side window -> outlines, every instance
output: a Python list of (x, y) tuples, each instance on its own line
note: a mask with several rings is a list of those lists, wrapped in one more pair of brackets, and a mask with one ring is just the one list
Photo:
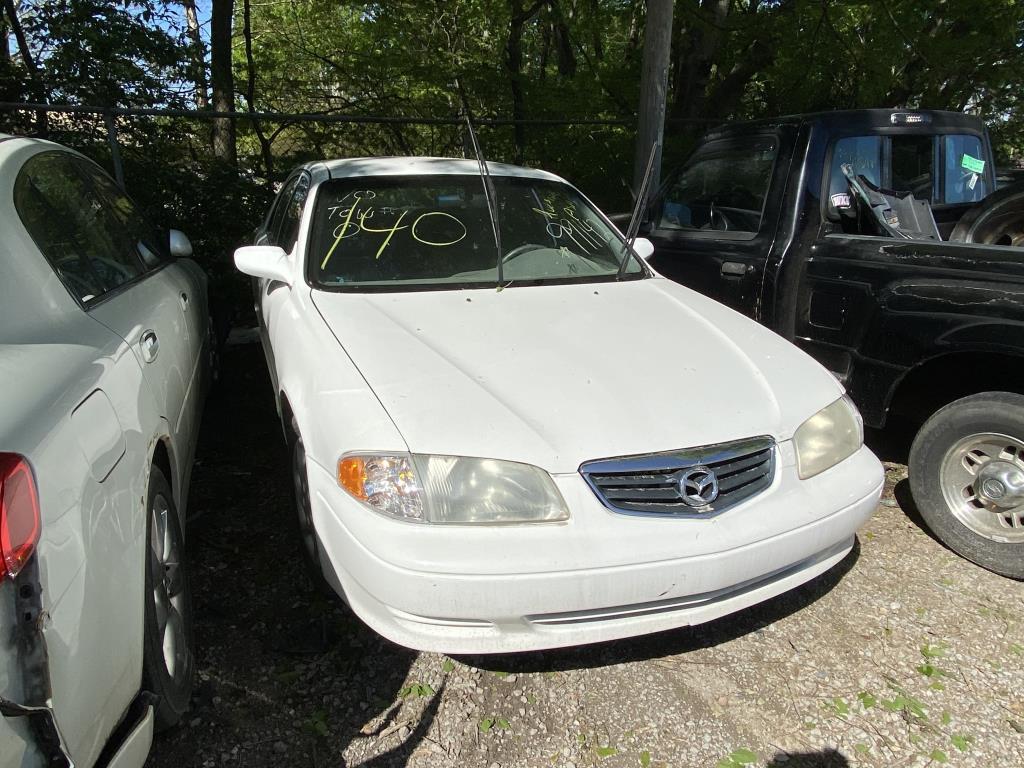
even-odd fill
[(108, 217), (108, 223), (111, 230), (119, 233), (122, 239), (121, 251), (127, 254), (134, 252), (147, 269), (151, 269), (170, 259), (169, 254), (156, 231), (130, 198), (105, 174), (93, 164), (77, 158), (78, 169), (86, 179), (96, 197), (104, 202)]
[(673, 230), (713, 230), (755, 234), (759, 229), (776, 154), (776, 142), (769, 138), (755, 138), (745, 142), (712, 142), (699, 149), (686, 165), (671, 179), (655, 212), (657, 228)]
[(966, 135), (949, 135), (944, 137), (943, 146), (943, 202), (951, 204), (977, 202), (989, 194), (988, 183), (985, 175), (986, 165), (982, 143), (978, 137)]
[(71, 292), (82, 302), (91, 301), (142, 274), (144, 270), (138, 250), (131, 245), (130, 235), (117, 220), (108, 203), (81, 172), (79, 159), (67, 153), (57, 151), (41, 153), (29, 159), (21, 169), (15, 183), (14, 202), (22, 223), (40, 250)]
[(290, 252), (296, 243), (302, 214), (310, 187), (310, 176), (303, 172), (297, 179), (291, 196), (283, 207), (284, 211), (277, 237), (277, 244), (286, 252)]
[(291, 196), (298, 178), (296, 177), (287, 181), (278, 193), (271, 211), (264, 234), (266, 239), (266, 244), (273, 245), (279, 245), (278, 234), (287, 206), (287, 202)]

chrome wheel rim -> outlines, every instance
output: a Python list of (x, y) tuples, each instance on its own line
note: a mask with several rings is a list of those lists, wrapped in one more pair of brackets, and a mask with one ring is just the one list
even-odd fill
[(1024, 543), (1024, 442), (1014, 437), (996, 433), (978, 433), (963, 438), (946, 453), (941, 466), (940, 480), (944, 498), (953, 515), (971, 531), (991, 541), (1017, 544)]
[(188, 608), (177, 523), (172, 517), (173, 513), (165, 497), (159, 493), (154, 499), (151, 512), (150, 543), (151, 597), (154, 608), (157, 638), (161, 648), (164, 665), (169, 676), (175, 680), (186, 674), (189, 666), (189, 647), (186, 615)]
[(297, 442), (293, 450), (292, 470), (295, 499), (297, 510), (300, 536), (305, 553), (311, 563), (319, 567), (319, 558), (318, 545), (311, 515), (310, 496), (304, 451), (301, 442)]

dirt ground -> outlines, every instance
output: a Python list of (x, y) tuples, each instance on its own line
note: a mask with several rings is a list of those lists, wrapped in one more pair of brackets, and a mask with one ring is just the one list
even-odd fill
[(1024, 585), (996, 576), (958, 558), (927, 535), (908, 508), (904, 466), (889, 462), (886, 495), (851, 556), (822, 578), (780, 598), (710, 624), (642, 638), (557, 652), (473, 658), (416, 653), (390, 644), (367, 629), (339, 603), (314, 591), (300, 565), (285, 450), (260, 347), (250, 344), (227, 349), (222, 386), (207, 407), (192, 492), (190, 535), (199, 673), (192, 709), (180, 726), (156, 738), (148, 765), (154, 768), (234, 766), (363, 766), (382, 767), (633, 766), (1024, 766)]

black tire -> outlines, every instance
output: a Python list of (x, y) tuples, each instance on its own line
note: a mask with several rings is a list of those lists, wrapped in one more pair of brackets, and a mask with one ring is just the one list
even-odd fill
[(333, 596), (334, 592), (324, 576), (320, 559), (321, 545), (313, 524), (307, 469), (303, 442), (293, 424), (289, 434), (290, 438), (289, 442), (295, 509), (295, 520), (302, 560), (307, 574), (315, 589), (327, 595)]
[(956, 224), (949, 237), (949, 242), (957, 242), (1024, 247), (1024, 183), (998, 190), (967, 210)]
[[(909, 480), (914, 501), (923, 519), (936, 537), (958, 554), (992, 571), (1014, 579), (1024, 579), (1024, 529), (1016, 512), (999, 515), (984, 508), (981, 496), (974, 501), (950, 501), (957, 498), (956, 465), (973, 463), (974, 459), (958, 460), (962, 446), (970, 445), (975, 436), (980, 446), (984, 435), (1008, 436), (1013, 445), (1024, 445), (1024, 396), (1005, 392), (987, 392), (956, 400), (933, 414), (920, 429), (912, 444), (909, 461)], [(1010, 541), (998, 540), (1006, 518), (1017, 521), (1018, 527), (1006, 527)], [(1010, 452), (1009, 464), (1020, 467), (1024, 460), (1016, 447), (1017, 458)], [(995, 537), (983, 535), (990, 514)], [(972, 471), (977, 472), (986, 465), (978, 463)], [(991, 458), (982, 452), (985, 463)], [(970, 495), (960, 492), (963, 499)], [(974, 530), (964, 520), (970, 520)]]
[(143, 665), (144, 687), (159, 697), (155, 709), (155, 728), (163, 731), (177, 724), (188, 709), (195, 676), (195, 662), (192, 601), (180, 520), (168, 481), (161, 470), (154, 466), (151, 470), (147, 503), (144, 632)]

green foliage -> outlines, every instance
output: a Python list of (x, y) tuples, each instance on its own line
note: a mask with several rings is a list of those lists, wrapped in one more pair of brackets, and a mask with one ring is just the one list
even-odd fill
[[(298, 0), (251, 4), (251, 69), (246, 54), (241, 2), (236, 2), (232, 52), (237, 106), (261, 111), (459, 121), (464, 97), (477, 118), (575, 119), (574, 125), (483, 125), (479, 132), (485, 154), (494, 161), (518, 160), (563, 174), (609, 212), (628, 210), (645, 13), (643, 0), (437, 0), (369, 4), (352, 0)], [(733, 0), (729, 3), (676, 0), (664, 155), (667, 166), (682, 160), (708, 126), (720, 121), (822, 109), (886, 106), (967, 109), (989, 121), (1000, 162), (1024, 157), (1024, 55), (1024, 5), (1017, 0), (987, 0), (981, 13), (975, 0), (888, 0), (884, 3), (865, 0)], [(461, 124), (335, 122), (283, 116), (236, 120), (238, 167), (218, 164), (211, 149), (211, 121), (194, 118), (131, 117), (117, 120), (127, 187), (160, 224), (186, 230), (224, 303), (241, 308), (249, 305), (248, 284), (234, 273), (229, 255), (263, 219), (274, 186), (298, 163), (326, 157), (400, 154), (463, 155), (467, 137)], [(0, 100), (38, 99), (104, 106), (183, 107), (197, 103), (196, 79), (208, 79), (207, 62), (187, 34), (183, 6), (163, 0), (24, 0), (17, 6), (32, 60), (0, 55)], [(0, 112), (0, 131), (42, 131), (112, 167), (103, 119), (95, 116), (52, 115), (46, 124), (29, 112)], [(624, 121), (618, 124), (586, 125), (585, 120)]]
[(74, 102), (107, 106), (152, 106), (156, 104), (184, 105), (180, 83), (186, 76), (187, 46), (183, 33), (175, 30), (175, 12), (166, 4), (153, 0), (25, 0), (18, 11), (40, 69), (47, 99), (56, 102)]
[(511, 730), (511, 725), (507, 718), (500, 716), (492, 716), (481, 719), (478, 724), (478, 729), (485, 734), (493, 729), (504, 730)]
[(745, 748), (738, 748), (730, 753), (730, 755), (722, 759), (717, 763), (716, 768), (740, 768), (754, 763), (759, 759), (757, 753)]
[(313, 712), (303, 723), (303, 731), (320, 738), (324, 738), (328, 735), (329, 731), (327, 724), (327, 716), (325, 710), (319, 709)]
[(403, 687), (399, 692), (399, 698), (416, 698), (434, 695), (435, 691), (429, 684), (419, 683), (413, 683)]

